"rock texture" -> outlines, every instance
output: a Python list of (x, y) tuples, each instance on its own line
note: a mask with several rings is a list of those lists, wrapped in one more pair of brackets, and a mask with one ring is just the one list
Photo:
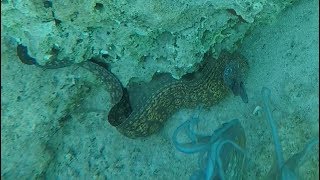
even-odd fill
[(264, 0), (227, 0), (223, 1), (207, 0), (196, 1), (176, 0), (153, 0), (146, 2), (141, 0), (135, 1), (126, 0), (112, 1), (103, 0), (55, 1), (27, 1), (2, 1), (2, 36), (16, 43), (21, 43), (28, 48), (31, 57), (36, 58), (39, 64), (43, 65), (55, 56), (55, 61), (67, 60), (78, 63), (94, 57), (111, 64), (112, 72), (116, 74), (125, 86), (131, 78), (135, 77), (139, 80), (149, 81), (155, 72), (168, 72), (178, 79), (186, 73), (194, 70), (194, 64), (201, 61), (204, 53), (210, 50), (217, 57), (222, 49), (227, 49), (231, 50), (237, 48), (237, 42), (241, 41), (245, 34), (252, 27), (262, 22), (270, 21), (292, 1)]

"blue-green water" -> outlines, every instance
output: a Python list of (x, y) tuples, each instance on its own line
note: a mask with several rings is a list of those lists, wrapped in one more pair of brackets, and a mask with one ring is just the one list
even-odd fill
[[(294, 175), (301, 179), (319, 179), (319, 150), (318, 146), (319, 130), (319, 52), (318, 1), (299, 1), (288, 7), (271, 22), (261, 17), (275, 12), (270, 3), (278, 4), (274, 1), (264, 4), (262, 0), (254, 4), (252, 11), (240, 9), (246, 5), (239, 0), (237, 6), (221, 2), (221, 7), (212, 2), (204, 9), (202, 2), (191, 2), (188, 6), (183, 2), (165, 2), (156, 5), (144, 2), (118, 1), (111, 5), (109, 1), (93, 2), (46, 1), (40, 3), (32, 2), (2, 1), (1, 66), (1, 179), (182, 179), (211, 177), (215, 175), (229, 179), (238, 179), (223, 167), (210, 168), (211, 161), (202, 154), (202, 164), (197, 154), (186, 154), (177, 149), (172, 138), (178, 127), (194, 115), (197, 109), (182, 109), (170, 117), (160, 132), (145, 138), (129, 139), (120, 134), (107, 120), (107, 115), (110, 108), (110, 94), (93, 74), (75, 65), (57, 69), (47, 69), (22, 63), (17, 55), (17, 45), (22, 44), (28, 47), (28, 54), (41, 65), (59, 52), (56, 58), (75, 63), (99, 55), (125, 86), (133, 76), (138, 80), (149, 81), (155, 72), (169, 72), (177, 79), (183, 74), (194, 70), (193, 65), (201, 60), (201, 55), (211, 47), (218, 53), (222, 49), (233, 50), (237, 49), (248, 61), (250, 69), (244, 83), (249, 103), (244, 103), (241, 98), (230, 93), (222, 102), (208, 109), (203, 109), (198, 113), (199, 122), (193, 128), (193, 137), (197, 134), (213, 137), (214, 131), (221, 132), (221, 125), (237, 118), (245, 134), (246, 143), (243, 151), (225, 151), (222, 140), (209, 142), (206, 138), (198, 138), (207, 145), (214, 144), (214, 147), (206, 148), (204, 152), (214, 149), (224, 156), (215, 155), (211, 157), (220, 157), (222, 164), (235, 154), (240, 157), (245, 154), (246, 164), (228, 163), (235, 166), (234, 170), (245, 179), (272, 179), (276, 177), (284, 179), (293, 179), (278, 176), (281, 174)], [(260, 90), (267, 86), (271, 91), (269, 110), (276, 128), (271, 129), (266, 114), (264, 100)], [(195, 146), (200, 151), (195, 137), (186, 147), (191, 148)], [(191, 14), (174, 14), (179, 8)], [(281, 147), (275, 145), (273, 138), (275, 134)], [(188, 143), (179, 133), (179, 142)], [(224, 133), (216, 138), (227, 137)], [(137, 6), (130, 11), (132, 3)], [(229, 5), (236, 10), (226, 9)], [(214, 28), (221, 29), (218, 34)], [(212, 10), (216, 14), (207, 14)], [(67, 56), (71, 59), (62, 59)]]

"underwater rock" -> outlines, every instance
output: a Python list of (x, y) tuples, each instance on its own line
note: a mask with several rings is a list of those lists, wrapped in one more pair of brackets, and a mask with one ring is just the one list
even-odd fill
[(274, 18), (277, 14), (292, 2), (292, 0), (278, 1), (274, 0), (218, 1), (211, 0), (205, 1), (174, 1), (169, 0), (161, 1), (154, 0), (142, 3), (138, 1), (105, 1), (97, 2), (92, 0), (80, 2), (76, 1), (35, 1), (27, 0), (18, 2), (8, 1), (2, 4), (2, 31), (28, 48), (29, 55), (37, 60), (37, 64), (44, 65), (49, 61), (51, 49), (56, 46), (60, 49), (57, 60), (66, 60), (72, 63), (78, 63), (94, 57), (101, 57), (103, 61), (111, 64), (111, 71), (115, 73), (125, 87), (131, 78), (135, 77), (143, 81), (149, 81), (155, 72), (169, 72), (174, 78), (179, 79), (184, 75), (195, 70), (197, 63), (201, 62), (205, 52), (210, 51), (217, 58), (222, 49), (234, 50), (250, 28)]

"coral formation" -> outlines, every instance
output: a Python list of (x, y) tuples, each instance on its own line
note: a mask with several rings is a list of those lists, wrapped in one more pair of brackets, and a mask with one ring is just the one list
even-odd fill
[(233, 50), (237, 48), (237, 42), (241, 41), (250, 28), (261, 22), (270, 21), (293, 0), (280, 1), (274, 0), (247, 0), (217, 1), (213, 0), (197, 1), (173, 0), (132, 1), (125, 0), (113, 1), (102, 0), (98, 2), (93, 0), (85, 1), (34, 1), (28, 0), (24, 1), (1, 1), (2, 36), (28, 48), (30, 56), (36, 59), (38, 64), (44, 65), (53, 61), (69, 61), (73, 63), (78, 63), (98, 56), (102, 61), (112, 64), (111, 69), (125, 86), (133, 76), (141, 80), (149, 81), (155, 72), (168, 72), (178, 79), (187, 73), (195, 70), (194, 65), (202, 60), (204, 53), (210, 50), (217, 57), (223, 49)]

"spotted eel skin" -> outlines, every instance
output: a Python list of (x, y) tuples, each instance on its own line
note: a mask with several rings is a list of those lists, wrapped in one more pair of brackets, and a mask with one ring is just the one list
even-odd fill
[[(98, 64), (90, 61), (86, 61), (79, 64), (82, 67), (88, 70), (98, 77), (105, 85), (111, 96), (111, 109), (108, 115), (108, 120), (111, 125), (115, 126), (120, 133), (130, 138), (145, 137), (155, 133), (161, 129), (166, 121), (178, 110), (182, 108), (193, 108), (200, 104), (206, 107), (213, 106), (223, 99), (228, 93), (228, 85), (225, 85), (223, 77), (226, 68), (230, 67), (230, 63), (235, 67), (240, 68), (235, 71), (241, 73), (242, 78), (248, 69), (248, 64), (244, 57), (238, 53), (231, 54), (223, 51), (218, 59), (214, 59), (209, 55), (205, 56), (203, 67), (196, 73), (199, 75), (191, 79), (184, 79), (165, 85), (160, 88), (149, 97), (140, 102), (146, 102), (138, 107), (132, 108), (130, 103), (128, 91), (112, 73)], [(33, 64), (39, 66), (33, 58), (28, 55), (27, 48), (20, 44), (17, 48), (17, 54), (21, 61), (28, 65)], [(54, 60), (41, 68), (54, 69), (69, 66), (70, 62), (66, 60)]]
[[(112, 125), (116, 127), (118, 131), (129, 138), (146, 137), (160, 130), (168, 119), (178, 110), (182, 108), (193, 108), (200, 104), (206, 107), (214, 106), (228, 94), (228, 88), (224, 83), (223, 76), (224, 70), (230, 62), (239, 64), (239, 71), (244, 75), (248, 69), (247, 61), (239, 53), (231, 54), (224, 52), (219, 59), (206, 58), (204, 66), (199, 72), (197, 77), (190, 80), (182, 80), (168, 84), (159, 89), (148, 98), (147, 98), (141, 102), (146, 102), (133, 110), (132, 110), (127, 93), (123, 93), (121, 99), (120, 97), (121, 93), (118, 93), (119, 97), (113, 97), (113, 99), (120, 99), (111, 109), (108, 116), (108, 120)], [(95, 74), (103, 74), (101, 71)]]

